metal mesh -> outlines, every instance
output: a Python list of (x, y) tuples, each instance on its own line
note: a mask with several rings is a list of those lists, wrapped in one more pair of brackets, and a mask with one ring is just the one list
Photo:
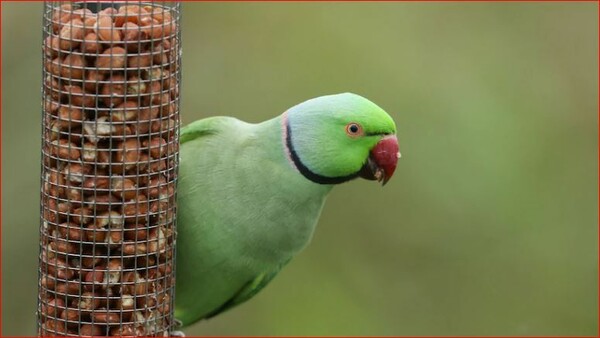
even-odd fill
[(178, 162), (179, 98), (181, 64), (180, 4), (173, 2), (81, 2), (47, 1), (44, 6), (43, 25), (43, 117), (38, 317), (38, 334), (44, 336), (66, 335), (81, 336), (158, 336), (169, 335), (173, 324), (176, 218), (176, 186)]

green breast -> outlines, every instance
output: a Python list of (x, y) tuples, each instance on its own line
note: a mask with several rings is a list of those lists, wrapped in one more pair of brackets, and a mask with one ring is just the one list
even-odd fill
[(178, 197), (177, 282), (176, 308), (179, 317), (200, 318), (224, 303), (249, 280), (289, 259), (304, 247), (310, 241), (327, 193), (331, 188), (310, 182), (298, 173), (289, 163), (284, 152), (279, 121), (275, 119), (259, 125), (254, 125), (235, 120), (227, 123), (217, 132), (183, 143), (180, 153), (181, 157)]

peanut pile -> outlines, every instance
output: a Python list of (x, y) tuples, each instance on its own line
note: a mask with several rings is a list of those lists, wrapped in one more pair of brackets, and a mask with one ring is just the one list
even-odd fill
[(176, 11), (156, 5), (125, 5), (105, 8), (97, 12), (68, 3), (47, 5), (46, 36), (43, 44), (44, 62), (44, 120), (42, 186), (41, 196), (42, 212), (39, 295), (39, 335), (114, 336), (161, 336), (170, 333), (174, 280), (173, 266), (175, 227), (175, 185), (177, 170), (179, 108), (179, 41)]

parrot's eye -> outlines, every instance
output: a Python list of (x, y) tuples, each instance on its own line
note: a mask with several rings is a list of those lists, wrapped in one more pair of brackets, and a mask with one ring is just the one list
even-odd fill
[(359, 124), (355, 123), (349, 123), (346, 127), (346, 133), (350, 136), (357, 136), (361, 134), (362, 134), (362, 128)]

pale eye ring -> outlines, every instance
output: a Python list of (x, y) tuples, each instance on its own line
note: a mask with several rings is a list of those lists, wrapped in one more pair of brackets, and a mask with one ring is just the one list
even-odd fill
[(356, 123), (353, 122), (346, 125), (346, 133), (351, 136), (356, 136), (362, 134), (362, 127), (357, 123)]

